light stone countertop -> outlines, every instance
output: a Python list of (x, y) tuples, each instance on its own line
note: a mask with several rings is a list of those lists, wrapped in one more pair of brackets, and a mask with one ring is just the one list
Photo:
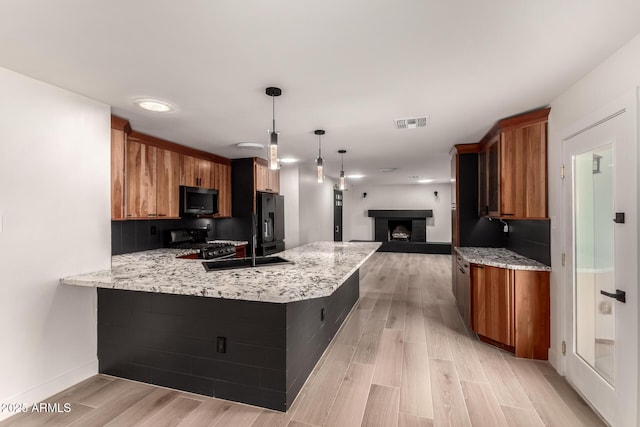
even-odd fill
[(60, 279), (61, 284), (139, 291), (279, 303), (284, 303), (329, 296), (369, 258), (379, 247), (381, 243), (369, 242), (315, 242), (275, 254), (294, 263), (288, 264), (207, 272), (202, 265), (202, 260), (181, 259), (175, 257), (190, 251), (171, 249), (160, 249), (112, 256), (112, 269)]
[(517, 270), (542, 271), (551, 271), (551, 267), (537, 261), (516, 253), (505, 248), (471, 247), (456, 247), (455, 250), (461, 257), (470, 263), (478, 264)]

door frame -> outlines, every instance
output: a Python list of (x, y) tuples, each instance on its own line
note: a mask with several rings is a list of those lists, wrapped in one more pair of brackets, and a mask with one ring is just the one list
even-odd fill
[[(577, 120), (572, 124), (559, 132), (561, 147), (561, 163), (566, 169), (570, 166), (564, 164), (567, 153), (566, 145), (568, 140), (601, 124), (611, 119), (622, 110), (634, 119), (634, 136), (636, 147), (635, 159), (636, 181), (636, 214), (640, 216), (640, 175), (637, 171), (640, 166), (640, 88), (637, 87), (627, 93), (594, 112)], [(572, 185), (571, 180), (566, 177), (562, 180), (560, 192), (561, 200), (560, 212), (561, 216), (561, 253), (567, 257), (567, 265), (563, 267), (560, 274), (561, 298), (559, 306), (561, 313), (560, 318), (562, 341), (567, 343), (567, 353), (572, 352), (573, 342), (569, 342), (568, 338), (573, 335), (573, 287), (572, 268), (573, 262), (571, 248), (573, 243), (569, 241), (572, 237), (572, 203), (568, 202), (566, 193), (567, 187)], [(640, 393), (638, 389), (640, 372), (640, 357), (637, 357), (635, 366), (636, 412), (633, 416), (636, 422), (640, 419)], [(640, 265), (640, 248), (638, 240), (638, 218), (633, 218), (636, 238), (635, 244), (636, 250), (635, 277), (638, 284), (638, 265)], [(565, 376), (568, 372), (567, 357), (562, 357), (560, 365), (561, 371)], [(638, 304), (640, 289), (636, 288), (635, 292), (627, 293), (628, 297), (636, 298), (636, 307), (640, 308)], [(638, 349), (638, 337), (634, 336), (632, 345), (636, 348), (637, 356), (640, 356)], [(638, 323), (638, 308), (635, 314), (636, 326)], [(585, 397), (576, 386), (571, 384), (578, 393)]]

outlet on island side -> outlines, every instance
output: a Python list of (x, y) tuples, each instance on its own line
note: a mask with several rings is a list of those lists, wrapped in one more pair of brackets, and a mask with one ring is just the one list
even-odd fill
[(324, 321), (325, 315), (325, 309), (323, 306), (320, 311), (320, 320), (323, 321)]
[(226, 353), (226, 337), (222, 337), (218, 336), (216, 340), (216, 352), (221, 353)]

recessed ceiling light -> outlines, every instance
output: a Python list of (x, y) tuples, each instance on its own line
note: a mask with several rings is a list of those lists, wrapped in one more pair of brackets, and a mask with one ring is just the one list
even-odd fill
[(421, 179), (416, 182), (420, 183), (429, 183), (434, 181), (434, 179)]
[(415, 175), (413, 176), (409, 176), (409, 179), (417, 179), (415, 180), (422, 178), (419, 176)]
[(236, 144), (237, 149), (256, 150), (260, 150), (264, 149), (264, 145), (259, 143), (249, 142), (244, 142)]
[(298, 162), (298, 159), (294, 158), (281, 158), (278, 160), (282, 163), (289, 164)]
[(350, 179), (359, 179), (364, 177), (364, 175), (360, 174), (353, 174), (345, 176)]
[(385, 173), (389, 173), (394, 172), (398, 169), (396, 168), (382, 168), (381, 167), (380, 172)]
[(167, 102), (156, 99), (148, 98), (138, 98), (133, 101), (137, 106), (145, 110), (154, 112), (163, 113), (167, 113), (176, 111), (176, 108), (174, 106)]

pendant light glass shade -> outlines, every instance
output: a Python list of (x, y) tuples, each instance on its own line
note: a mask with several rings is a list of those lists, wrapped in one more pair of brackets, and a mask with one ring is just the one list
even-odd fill
[(269, 168), (273, 170), (279, 169), (278, 154), (278, 133), (272, 132), (270, 136), (270, 142), (268, 147), (269, 153)]
[(272, 120), (273, 127), (270, 133), (270, 142), (268, 148), (268, 155), (269, 167), (271, 170), (275, 170), (279, 169), (278, 154), (278, 133), (276, 132), (275, 121), (275, 97), (280, 96), (282, 92), (280, 88), (274, 87), (268, 87), (265, 91), (267, 95), (272, 97), (273, 101), (273, 122)]
[(319, 183), (323, 183), (324, 179), (323, 160), (321, 156), (321, 136), (325, 134), (325, 130), (316, 130), (315, 129), (314, 134), (318, 135), (318, 156), (316, 160), (317, 172), (317, 182)]
[(339, 181), (339, 189), (341, 190), (345, 190), (346, 186), (346, 180), (344, 170), (344, 166), (343, 157), (346, 152), (346, 150), (341, 150), (337, 151), (341, 154), (341, 167)]
[(318, 158), (316, 161), (317, 167), (317, 182), (319, 183), (323, 183), (324, 181), (323, 161), (323, 159), (322, 158)]

